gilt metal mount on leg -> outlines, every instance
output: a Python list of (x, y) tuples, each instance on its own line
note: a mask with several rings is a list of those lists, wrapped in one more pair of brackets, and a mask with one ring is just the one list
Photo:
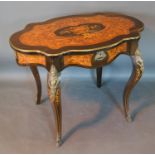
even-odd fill
[(137, 49), (135, 53), (135, 54), (130, 56), (132, 60), (133, 64), (133, 70), (130, 78), (124, 90), (123, 100), (124, 102), (125, 118), (126, 116), (127, 121), (132, 121), (131, 114), (130, 116), (129, 110), (129, 106), (128, 102), (129, 96), (131, 92), (132, 89), (140, 79), (144, 71), (144, 66), (142, 57), (141, 57), (139, 49)]
[(62, 116), (61, 99), (61, 91), (59, 78), (59, 74), (55, 66), (53, 65), (52, 64), (49, 72), (48, 75), (48, 92), (49, 96), (53, 109), (53, 110), (55, 117), (55, 121), (57, 129), (57, 138), (56, 136), (57, 145), (58, 147), (61, 143), (61, 139), (62, 125)]

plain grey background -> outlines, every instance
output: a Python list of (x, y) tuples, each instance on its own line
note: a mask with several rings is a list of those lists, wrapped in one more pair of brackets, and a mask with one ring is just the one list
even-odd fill
[[(68, 2), (66, 1), (58, 2), (52, 1), (54, 2), (0, 2), (0, 76), (1, 79), (5, 78), (9, 78), (16, 79), (18, 76), (23, 78), (30, 73), (29, 69), (17, 66), (15, 60), (15, 56), (13, 51), (9, 45), (9, 38), (11, 34), (24, 28), (25, 25), (32, 22), (44, 21), (45, 20), (56, 17), (61, 16), (76, 14), (98, 12), (102, 12), (106, 11), (117, 12), (123, 13), (137, 18), (144, 22), (145, 26), (145, 30), (143, 31), (141, 40), (139, 44), (139, 47), (142, 53), (144, 60), (145, 70), (143, 78), (154, 78), (155, 74), (154, 65), (155, 67), (154, 57), (155, 59), (155, 53), (154, 49), (155, 41), (155, 2), (105, 2), (107, 1), (99, 2), (95, 1), (89, 2), (90, 1), (85, 2), (75, 1)], [(131, 72), (131, 63), (129, 57), (122, 55), (116, 59), (112, 64), (104, 68), (104, 77), (110, 78), (111, 76), (121, 78), (125, 78), (129, 76)], [(80, 68), (74, 68), (68, 68), (63, 71), (63, 76), (76, 76), (88, 77), (93, 71), (88, 70)], [(46, 75), (46, 71), (43, 69), (41, 69), (42, 75)]]

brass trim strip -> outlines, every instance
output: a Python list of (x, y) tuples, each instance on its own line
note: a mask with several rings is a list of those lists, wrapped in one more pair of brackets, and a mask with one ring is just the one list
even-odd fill
[(110, 48), (116, 46), (121, 43), (125, 41), (133, 40), (135, 39), (139, 39), (140, 37), (140, 35), (138, 35), (138, 36), (126, 38), (124, 38), (117, 42), (109, 45), (99, 47), (88, 49), (80, 50), (82, 49), (78, 50), (80, 49), (75, 50), (77, 49), (73, 50), (63, 51), (61, 53), (55, 54), (49, 54), (43, 51), (39, 50), (28, 50), (19, 48), (13, 45), (9, 39), (9, 42), (11, 47), (16, 50), (20, 52), (27, 53), (37, 53), (42, 54), (46, 56), (59, 56), (67, 53), (78, 52), (84, 53), (86, 52), (90, 52), (96, 50), (103, 50), (105, 48)]

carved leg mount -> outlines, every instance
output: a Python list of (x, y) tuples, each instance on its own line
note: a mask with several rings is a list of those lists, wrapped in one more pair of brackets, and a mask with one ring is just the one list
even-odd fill
[(61, 139), (62, 125), (62, 116), (61, 99), (61, 91), (59, 78), (59, 74), (55, 66), (53, 64), (50, 69), (50, 71), (48, 75), (48, 92), (50, 100), (52, 104), (53, 111), (55, 116), (55, 121), (57, 129), (57, 138), (56, 136), (57, 145), (58, 147), (61, 143)]
[(137, 49), (134, 56), (133, 54), (131, 57), (131, 58), (133, 62), (133, 70), (130, 78), (124, 90), (123, 100), (124, 104), (125, 116), (127, 120), (128, 121), (132, 121), (129, 111), (129, 107), (128, 102), (129, 96), (131, 92), (132, 89), (140, 79), (143, 73), (144, 69), (143, 61), (141, 55), (140, 56), (140, 51)]

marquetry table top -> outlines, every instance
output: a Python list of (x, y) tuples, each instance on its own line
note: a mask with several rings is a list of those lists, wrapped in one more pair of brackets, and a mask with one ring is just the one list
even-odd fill
[(124, 15), (113, 13), (96, 13), (94, 14), (76, 15), (57, 18), (51, 19), (47, 21), (38, 23), (33, 23), (28, 25), (22, 30), (12, 35), (10, 39), (10, 43), (13, 48), (18, 51), (25, 53), (40, 53), (47, 56), (52, 56), (61, 55), (65, 53), (78, 52), (88, 52), (105, 48), (112, 47), (126, 40), (137, 39), (140, 37), (139, 32), (143, 30), (143, 23), (135, 18)]

